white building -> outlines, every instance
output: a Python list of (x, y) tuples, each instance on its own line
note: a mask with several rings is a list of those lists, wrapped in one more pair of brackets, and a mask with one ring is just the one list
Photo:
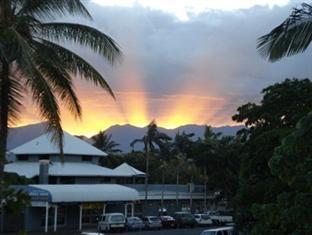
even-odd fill
[[(126, 164), (121, 165), (115, 169), (111, 169), (104, 167), (98, 165), (100, 158), (106, 157), (106, 153), (101, 151), (84, 141), (65, 132), (64, 135), (64, 159), (60, 158), (58, 147), (51, 142), (51, 136), (48, 134), (44, 134), (20, 146), (9, 151), (10, 162), (5, 165), (5, 172), (10, 173), (14, 173), (32, 180), (33, 184), (26, 186), (17, 186), (17, 188), (21, 188), (30, 195), (32, 203), (30, 207), (25, 210), (24, 217), (24, 227), (25, 231), (43, 230), (47, 231), (52, 229), (56, 232), (59, 226), (64, 227), (81, 229), (83, 225), (95, 223), (97, 216), (102, 213), (110, 209), (115, 210), (121, 210), (126, 214), (134, 214), (134, 203), (139, 200), (139, 193), (135, 189), (117, 184), (120, 181), (125, 182), (133, 182), (138, 177), (144, 177), (144, 173)], [(9, 225), (10, 216), (8, 214), (6, 224)]]
[[(31, 198), (31, 206), (25, 209), (23, 213), (18, 215), (10, 214), (5, 214), (5, 223), (7, 231), (11, 229), (31, 231), (56, 231), (60, 229), (68, 229), (81, 230), (84, 226), (95, 225), (97, 216), (106, 212), (123, 212), (125, 216), (142, 213), (142, 202), (145, 197), (145, 188), (143, 184), (136, 184), (144, 179), (145, 173), (125, 163), (113, 169), (106, 168), (98, 165), (100, 158), (107, 157), (105, 153), (82, 140), (64, 132), (64, 159), (60, 158), (58, 147), (51, 142), (50, 134), (44, 134), (17, 147), (10, 150), (8, 154), (10, 160), (5, 166), (5, 172), (14, 173), (32, 180), (32, 184), (25, 186), (15, 186), (15, 188), (24, 190)], [(164, 201), (168, 209), (172, 211), (186, 207), (196, 201), (203, 203), (204, 196), (203, 186), (198, 186), (193, 193), (189, 191), (187, 185), (148, 185), (149, 214), (157, 214), (161, 201)]]

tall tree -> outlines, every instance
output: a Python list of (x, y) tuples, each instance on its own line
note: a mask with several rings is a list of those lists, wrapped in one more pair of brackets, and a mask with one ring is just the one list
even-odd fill
[(180, 183), (180, 173), (182, 164), (185, 163), (190, 154), (193, 143), (192, 137), (194, 136), (194, 133), (188, 133), (188, 134), (184, 132), (183, 131), (181, 135), (179, 132), (175, 135), (172, 145), (172, 154), (174, 157), (176, 164), (176, 186), (177, 184), (176, 191), (176, 205), (177, 211), (179, 208), (179, 191), (178, 187)]
[(161, 149), (163, 146), (167, 145), (167, 143), (171, 138), (165, 134), (158, 131), (157, 125), (155, 121), (153, 120), (148, 126), (146, 135), (145, 135), (140, 139), (136, 139), (132, 142), (130, 144), (131, 147), (134, 147), (135, 144), (140, 142), (144, 144), (144, 150), (146, 158), (145, 181), (145, 205), (144, 210), (146, 209), (148, 196), (148, 188), (149, 168), (149, 162), (150, 154), (156, 151), (157, 147)]
[(197, 140), (194, 149), (194, 153), (193, 153), (195, 162), (200, 169), (203, 169), (204, 175), (204, 182), (205, 186), (209, 184), (209, 189), (219, 192), (217, 197), (215, 199), (224, 199), (228, 201), (227, 205), (230, 207), (238, 186), (239, 158), (241, 144), (239, 139), (231, 136), (223, 136), (219, 133), (214, 133), (211, 128), (212, 127), (207, 126), (204, 134), (204, 138)]
[(283, 22), (269, 33), (259, 38), (257, 46), (260, 53), (271, 61), (275, 61), (280, 59), (285, 56), (290, 56), (295, 54), (300, 53), (306, 50), (310, 44), (312, 40), (312, 6), (303, 2), (300, 8), (295, 8), (289, 17)]
[(296, 128), (292, 133), (282, 140), (282, 144), (275, 149), (273, 156), (268, 163), (273, 175), (277, 177), (288, 186), (288, 189), (283, 191), (278, 194), (276, 201), (262, 205), (258, 205), (253, 208), (255, 217), (258, 222), (254, 228), (255, 234), (294, 234), (307, 235), (312, 234), (312, 213), (311, 209), (312, 201), (312, 142), (311, 138), (312, 134), (312, 113), (310, 113), (299, 121)]
[(89, 13), (80, 0), (60, 0), (56, 1), (46, 0), (1, 0), (0, 5), (0, 134), (0, 180), (3, 179), (3, 173), (8, 129), (8, 125), (18, 119), (22, 100), (25, 90), (30, 91), (32, 98), (38, 107), (42, 118), (48, 121), (47, 131), (52, 132), (52, 139), (60, 148), (60, 152), (62, 157), (63, 139), (63, 133), (60, 114), (60, 100), (75, 117), (81, 118), (81, 107), (73, 86), (72, 77), (79, 76), (94, 83), (107, 91), (113, 96), (113, 92), (100, 73), (79, 55), (63, 46), (72, 43), (89, 48), (94, 52), (105, 58), (112, 64), (117, 60), (121, 53), (118, 47), (112, 38), (92, 27), (76, 23), (59, 22), (60, 18), (66, 16), (79, 16), (92, 19)]
[(117, 148), (120, 145), (110, 138), (112, 138), (112, 134), (107, 135), (105, 132), (106, 131), (101, 131), (96, 135), (91, 138), (95, 141), (93, 145), (97, 148), (100, 149), (110, 155), (111, 155), (122, 152), (121, 151), (121, 150)]
[(289, 186), (279, 178), (272, 173), (268, 163), (274, 154), (275, 148), (279, 146), (284, 138), (295, 129), (296, 123), (312, 109), (312, 99), (310, 94), (312, 93), (312, 82), (307, 79), (300, 80), (296, 79), (286, 79), (286, 80), (268, 87), (263, 90), (263, 98), (259, 104), (249, 103), (238, 108), (238, 113), (233, 116), (233, 120), (240, 122), (244, 122), (248, 128), (245, 132), (247, 136), (240, 158), (241, 163), (239, 177), (239, 187), (236, 196), (236, 223), (241, 227), (247, 230), (253, 230), (254, 234), (258, 234), (255, 229), (265, 224), (260, 218), (259, 214), (261, 210), (258, 208), (265, 205), (269, 205), (276, 202), (278, 196), (282, 192), (289, 190)]

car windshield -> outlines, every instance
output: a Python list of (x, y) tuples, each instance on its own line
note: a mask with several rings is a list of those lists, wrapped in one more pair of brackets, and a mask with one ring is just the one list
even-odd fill
[(111, 217), (111, 221), (114, 222), (123, 222), (124, 221), (124, 217), (121, 215), (112, 215)]
[(166, 221), (169, 221), (174, 220), (173, 217), (169, 216), (162, 216), (161, 218)]

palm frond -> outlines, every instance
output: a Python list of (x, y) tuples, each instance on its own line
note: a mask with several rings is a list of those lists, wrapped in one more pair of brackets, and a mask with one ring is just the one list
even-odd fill
[(42, 17), (49, 17), (54, 18), (57, 16), (64, 16), (68, 14), (71, 15), (80, 15), (92, 19), (92, 18), (88, 11), (82, 3), (81, 0), (15, 0), (15, 4), (20, 8), (17, 15), (30, 15)]
[(258, 39), (257, 47), (259, 52), (262, 56), (267, 58), (271, 61), (275, 61), (280, 59), (285, 56), (290, 56), (305, 51), (310, 44), (312, 40), (312, 6), (308, 4), (303, 3), (301, 8), (295, 8), (290, 16), (280, 25), (273, 29), (270, 33), (263, 36)]
[(9, 100), (8, 108), (9, 106), (8, 115), (9, 123), (10, 125), (15, 124), (15, 123), (19, 118), (20, 108), (22, 107), (22, 103), (21, 101), (23, 97), (25, 90), (21, 83), (20, 82), (20, 78), (16, 76), (11, 75), (9, 81), (8, 102)]
[(95, 52), (103, 56), (113, 65), (121, 56), (121, 52), (116, 42), (112, 38), (96, 29), (89, 26), (79, 24), (71, 23), (45, 23), (41, 25), (40, 36), (46, 39), (59, 42), (73, 42), (92, 49)]
[(81, 118), (82, 113), (80, 104), (77, 96), (73, 88), (72, 80), (70, 74), (67, 72), (66, 67), (62, 62), (62, 58), (50, 47), (41, 43), (34, 41), (32, 43), (35, 48), (33, 57), (36, 65), (41, 74), (47, 79), (53, 88), (54, 91), (58, 94), (60, 99), (70, 111), (76, 118)]
[(48, 40), (42, 40), (43, 44), (49, 47), (57, 54), (60, 59), (60, 63), (62, 63), (64, 68), (65, 68), (75, 75), (81, 75), (84, 79), (92, 81), (96, 86), (98, 85), (102, 88), (106, 90), (114, 99), (115, 97), (112, 90), (101, 74), (87, 62), (82, 58), (78, 55), (71, 51), (55, 43), (47, 41)]
[(47, 130), (52, 133), (51, 140), (59, 146), (60, 150), (60, 154), (63, 160), (63, 131), (61, 125), (60, 112), (58, 104), (56, 99), (53, 93), (53, 89), (49, 85), (42, 75), (37, 69), (35, 64), (33, 63), (31, 53), (32, 55), (32, 49), (26, 41), (11, 27), (12, 32), (15, 36), (15, 42), (18, 46), (18, 51), (16, 61), (16, 65), (20, 72), (26, 80), (26, 85), (29, 86), (32, 92), (34, 101), (36, 102), (39, 107), (40, 113), (43, 119), (47, 120), (48, 125)]
[(101, 131), (96, 135), (91, 138), (96, 142), (93, 145), (98, 148), (106, 152), (106, 153), (111, 154), (121, 152), (121, 150), (120, 149), (116, 149), (114, 148), (120, 145), (111, 139), (112, 138), (112, 134), (107, 135), (105, 131)]

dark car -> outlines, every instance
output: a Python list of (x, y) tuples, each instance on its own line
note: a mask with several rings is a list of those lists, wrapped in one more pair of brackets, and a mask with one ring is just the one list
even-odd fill
[(176, 221), (178, 227), (195, 227), (197, 223), (194, 216), (191, 213), (187, 212), (175, 212), (173, 215), (173, 217)]
[(143, 222), (140, 218), (136, 217), (128, 217), (126, 220), (126, 229), (129, 230), (140, 230), (144, 229), (145, 226)]
[(162, 227), (162, 223), (159, 217), (155, 216), (145, 216), (147, 217), (143, 217), (143, 219), (142, 219), (145, 225), (145, 228), (148, 229), (161, 229)]
[(163, 227), (166, 228), (176, 228), (177, 226), (177, 224), (174, 218), (170, 216), (160, 216), (160, 219)]

